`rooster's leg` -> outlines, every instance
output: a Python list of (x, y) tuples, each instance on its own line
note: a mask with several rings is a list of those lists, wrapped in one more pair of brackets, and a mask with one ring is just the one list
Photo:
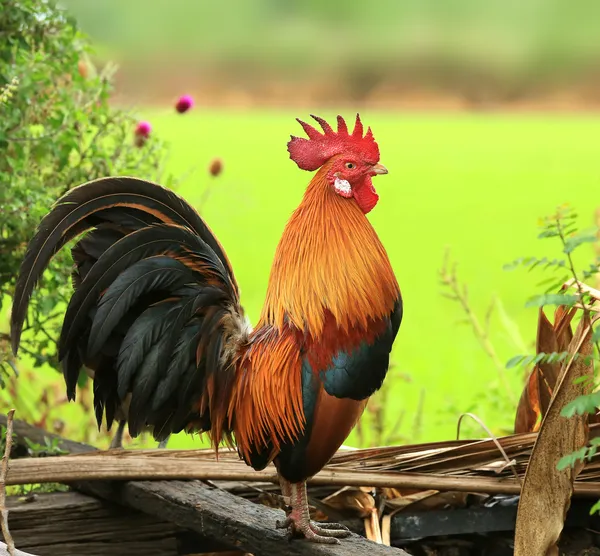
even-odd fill
[(158, 443), (158, 449), (166, 449), (168, 442), (170, 437), (168, 437)]
[(279, 477), (279, 481), (281, 490), (281, 494), (283, 499), (284, 504), (287, 506), (286, 511), (287, 515), (291, 509), (291, 483), (285, 480), (281, 477)]
[(332, 523), (318, 524), (310, 520), (307, 494), (305, 482), (295, 483), (290, 483), (280, 478), (282, 489), (282, 493), (284, 498), (289, 491), (289, 497), (291, 501), (291, 510), (286, 519), (281, 522), (277, 522), (277, 528), (289, 528), (292, 533), (300, 533), (310, 541), (319, 543), (334, 544), (339, 543), (338, 538), (348, 537), (351, 533), (344, 525)]
[(123, 447), (122, 443), (123, 439), (124, 429), (125, 429), (126, 421), (119, 421), (118, 427), (116, 432), (110, 444), (109, 449), (122, 449)]

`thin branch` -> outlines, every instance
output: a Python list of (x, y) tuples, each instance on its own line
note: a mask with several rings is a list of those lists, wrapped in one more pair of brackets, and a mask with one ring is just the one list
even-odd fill
[(3, 455), (0, 468), (0, 523), (3, 536), (6, 543), (9, 556), (15, 556), (15, 545), (9, 530), (8, 521), (8, 510), (6, 507), (6, 479), (8, 471), (8, 464), (12, 448), (13, 436), (13, 423), (15, 410), (11, 409), (7, 415), (7, 420), (4, 455)]
[[(598, 230), (597, 233), (597, 240), (594, 245), (594, 250), (596, 254), (596, 263), (600, 262), (600, 208), (597, 208), (595, 212), (595, 223)], [(596, 273), (596, 287), (600, 289), (600, 273)]]
[(50, 341), (56, 345), (58, 345), (58, 343), (56, 339), (49, 334), (43, 325), (40, 325), (39, 329)]
[(489, 336), (487, 328), (489, 327), (488, 323), (491, 317), (492, 304), (488, 310), (486, 317), (486, 327), (482, 326), (472, 308), (468, 298), (467, 286), (461, 287), (458, 281), (456, 269), (456, 263), (449, 269), (449, 250), (447, 250), (444, 259), (443, 266), (439, 272), (442, 285), (450, 289), (451, 294), (446, 294), (447, 297), (459, 303), (465, 314), (477, 339), (484, 350), (491, 359), (497, 369), (499, 378), (509, 397), (513, 401), (513, 393), (505, 373), (505, 366), (498, 356)]
[[(63, 314), (63, 311), (58, 311), (43, 319), (41, 319), (37, 322), (38, 326), (43, 326), (49, 322), (59, 317)], [(23, 328), (23, 332), (24, 332), (32, 328), (31, 326), (27, 326)]]
[(471, 413), (464, 413), (459, 416), (457, 427), (457, 440), (460, 440), (460, 429), (462, 421), (464, 417), (469, 417), (476, 421), (488, 434), (490, 438), (494, 443), (502, 455), (506, 463), (506, 465), (510, 467), (517, 481), (522, 484), (522, 482), (517, 471), (515, 459), (510, 460), (504, 449), (497, 438), (479, 417)]
[[(569, 268), (577, 289), (579, 300), (584, 312), (584, 319), (591, 320), (591, 313), (593, 309), (586, 307), (584, 295), (587, 292), (578, 278), (578, 274), (576, 271), (571, 251), (570, 250), (564, 254), (566, 254)], [(563, 251), (566, 251), (567, 240), (566, 239), (566, 232), (559, 214), (557, 215), (556, 220), (557, 231), (563, 247)], [(600, 354), (600, 342), (595, 342), (596, 351)]]

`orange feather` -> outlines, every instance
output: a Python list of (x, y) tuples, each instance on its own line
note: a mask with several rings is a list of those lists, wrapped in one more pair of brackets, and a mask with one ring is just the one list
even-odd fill
[(278, 453), (281, 443), (299, 437), (304, 426), (301, 385), (301, 364), (300, 351), (296, 336), (289, 328), (282, 333), (271, 327), (261, 327), (254, 336), (249, 347), (239, 363), (237, 381), (233, 391), (229, 408), (229, 415), (235, 414), (235, 436), (237, 444), (243, 456), (248, 460), (252, 447), (272, 444), (271, 459)]
[(367, 328), (369, 319), (377, 320), (390, 314), (399, 293), (399, 288), (386, 252), (371, 224), (355, 202), (350, 202), (336, 194), (325, 178), (334, 158), (319, 170), (308, 187), (303, 200), (290, 219), (277, 248), (259, 326), (271, 325), (281, 330), (286, 320), (299, 330), (318, 339), (323, 332), (327, 310), (331, 313), (339, 328), (346, 333), (354, 327)]
[(307, 446), (303, 466), (305, 476), (310, 477), (320, 471), (327, 463), (343, 443), (350, 433), (363, 412), (368, 400), (357, 400), (337, 398), (328, 394), (321, 388), (317, 399), (315, 412), (313, 416), (313, 430), (318, 431), (311, 435), (310, 440)]

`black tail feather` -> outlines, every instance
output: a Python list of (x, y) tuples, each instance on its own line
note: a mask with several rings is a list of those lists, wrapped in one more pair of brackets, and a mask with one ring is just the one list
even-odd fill
[(110, 177), (93, 181), (75, 188), (62, 197), (42, 221), (35, 236), (30, 242), (20, 270), (19, 278), (16, 284), (11, 321), (12, 350), (17, 353), (23, 324), (31, 295), (36, 284), (50, 260), (67, 242), (103, 221), (102, 213), (106, 211), (108, 221), (119, 220), (111, 209), (123, 211), (129, 218), (128, 224), (133, 231), (148, 224), (148, 218), (152, 218), (153, 222), (186, 227), (206, 243), (221, 261), (233, 281), (233, 273), (224, 251), (208, 227), (193, 208), (173, 192), (156, 184), (141, 179), (129, 177)]
[(17, 282), (11, 321), (12, 349), (17, 352), (23, 324), (33, 289), (53, 255), (68, 242), (87, 231), (72, 249), (74, 262), (73, 283), (75, 289), (66, 312), (59, 344), (59, 358), (62, 362), (69, 399), (74, 399), (78, 377), (83, 365), (94, 371), (94, 408), (99, 427), (104, 416), (109, 427), (115, 419), (127, 418), (133, 436), (151, 426), (158, 441), (187, 427), (191, 420), (203, 430), (211, 425), (210, 406), (204, 393), (223, 393), (225, 384), (229, 386), (236, 346), (244, 341), (246, 330), (236, 282), (223, 249), (197, 213), (174, 193), (155, 184), (134, 178), (106, 178), (75, 188), (62, 198), (44, 219), (28, 247)]

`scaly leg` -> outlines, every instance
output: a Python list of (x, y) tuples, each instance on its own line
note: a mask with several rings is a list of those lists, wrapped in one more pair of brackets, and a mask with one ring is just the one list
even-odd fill
[(344, 525), (333, 523), (318, 524), (310, 520), (307, 494), (305, 482), (295, 483), (289, 483), (280, 477), (280, 482), (282, 489), (282, 493), (285, 498), (289, 492), (289, 497), (291, 501), (291, 511), (285, 520), (277, 523), (276, 528), (289, 528), (292, 533), (300, 533), (310, 541), (313, 542), (329, 544), (339, 544), (339, 538), (344, 538), (352, 534)]
[(167, 437), (158, 444), (158, 449), (166, 449), (170, 436)]
[[(279, 475), (279, 481), (281, 490), (281, 494), (285, 505), (291, 507), (292, 502), (291, 501), (291, 483), (285, 480)], [(290, 512), (286, 508), (286, 514)]]
[(119, 421), (118, 427), (116, 432), (110, 444), (109, 449), (122, 449), (123, 447), (122, 443), (123, 439), (124, 429), (125, 429), (126, 421)]

